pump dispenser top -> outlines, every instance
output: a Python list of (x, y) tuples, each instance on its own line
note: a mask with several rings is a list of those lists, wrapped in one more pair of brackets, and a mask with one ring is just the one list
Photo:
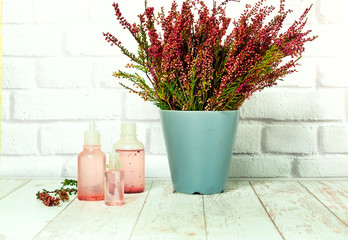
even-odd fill
[(94, 118), (91, 118), (89, 124), (89, 130), (86, 130), (84, 134), (84, 145), (100, 145), (100, 133), (99, 131), (95, 129), (95, 125)]

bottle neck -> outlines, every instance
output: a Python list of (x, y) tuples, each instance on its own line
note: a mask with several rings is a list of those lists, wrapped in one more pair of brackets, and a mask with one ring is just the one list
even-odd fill
[(84, 149), (90, 151), (100, 150), (101, 149), (101, 145), (84, 145)]
[(121, 133), (120, 138), (120, 140), (127, 141), (133, 140), (137, 140), (136, 135), (122, 135)]

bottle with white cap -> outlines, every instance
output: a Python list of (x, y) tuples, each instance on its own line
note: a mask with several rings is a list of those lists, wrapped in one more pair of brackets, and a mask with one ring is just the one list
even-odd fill
[(121, 131), (120, 140), (114, 144), (114, 148), (117, 153), (119, 153), (120, 161), (122, 166), (121, 168), (124, 172), (124, 193), (139, 193), (144, 191), (145, 185), (145, 153), (144, 146), (136, 137), (136, 123), (121, 123)]
[(106, 155), (101, 151), (100, 140), (100, 133), (95, 127), (94, 119), (92, 117), (89, 124), (89, 130), (85, 131), (84, 136), (84, 148), (82, 152), (78, 155), (78, 200), (95, 201), (104, 200), (105, 182), (104, 174), (106, 169)]

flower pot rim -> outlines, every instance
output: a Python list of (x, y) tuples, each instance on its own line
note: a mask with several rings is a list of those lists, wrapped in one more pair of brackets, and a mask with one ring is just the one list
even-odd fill
[(191, 111), (191, 110), (188, 111), (184, 110), (186, 111), (180, 110), (165, 110), (159, 109), (160, 111), (165, 112), (193, 112), (191, 113), (196, 112), (201, 112), (203, 113), (208, 112), (206, 113), (217, 112), (221, 113), (224, 112), (237, 112), (241, 110), (237, 109), (239, 110), (233, 110), (217, 111), (211, 111), (195, 110)]

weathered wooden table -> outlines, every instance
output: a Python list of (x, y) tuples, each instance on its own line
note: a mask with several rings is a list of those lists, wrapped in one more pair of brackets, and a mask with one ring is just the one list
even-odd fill
[(218, 195), (189, 195), (173, 193), (171, 181), (161, 180), (147, 180), (145, 193), (125, 195), (126, 205), (119, 207), (106, 207), (102, 201), (96, 202), (79, 201), (75, 196), (68, 202), (56, 207), (46, 207), (35, 197), (35, 193), (43, 188), (50, 189), (59, 188), (61, 180), (0, 179), (0, 239), (17, 239), (21, 240), (30, 239), (115, 239), (119, 240), (136, 239), (177, 239), (181, 240), (190, 239), (253, 239), (257, 240), (286, 239), (318, 239), (329, 240), (348, 239), (348, 180), (303, 181), (229, 181), (227, 191)]

